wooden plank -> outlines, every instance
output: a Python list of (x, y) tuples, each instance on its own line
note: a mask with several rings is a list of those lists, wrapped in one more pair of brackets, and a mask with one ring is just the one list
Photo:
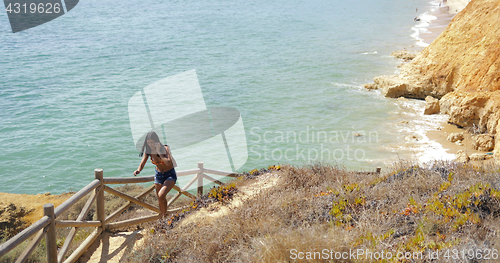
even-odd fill
[(98, 180), (94, 180), (88, 185), (80, 190), (67, 200), (60, 205), (55, 209), (55, 215), (56, 219), (59, 216), (69, 208), (100, 185), (100, 181)]
[(167, 208), (169, 206), (174, 202), (182, 195), (181, 192), (176, 193), (170, 200), (168, 200), (167, 204)]
[[(226, 176), (237, 177), (241, 176), (241, 174), (237, 174), (232, 172), (227, 172), (221, 171), (210, 169), (204, 168), (204, 173), (215, 174), (215, 175)], [(234, 176), (231, 176), (232, 175)]]
[(64, 258), (64, 257), (68, 250), (71, 243), (76, 235), (77, 231), (78, 233), (78, 228), (72, 228), (67, 236), (62, 248), (58, 254), (58, 262), (62, 262)]
[(112, 194), (132, 202), (149, 209), (158, 213), (160, 213), (160, 209), (152, 205), (146, 203), (138, 199), (120, 192), (116, 190), (105, 185), (104, 186), (104, 190)]
[(156, 220), (162, 217), (158, 214), (159, 215), (154, 215), (137, 218), (131, 219), (126, 220), (112, 223), (110, 223), (106, 225), (106, 229), (110, 229), (110, 230), (139, 224), (155, 220)]
[(171, 205), (174, 202), (183, 194), (191, 198), (192, 199), (196, 199), (196, 196), (193, 195), (186, 191), (198, 178), (196, 176), (192, 178), (192, 180), (181, 189), (178, 187), (174, 185), (173, 189), (177, 190), (179, 192), (173, 196), (167, 203), (167, 207)]
[[(174, 189), (180, 193), (185, 195), (193, 199), (197, 199), (195, 198), (197, 197), (188, 192), (183, 190), (184, 189), (180, 189), (178, 186), (174, 185), (173, 189)], [(196, 177), (195, 179), (197, 179)]]
[(64, 220), (56, 220), (56, 227), (101, 227), (102, 225), (101, 221), (82, 221)]
[(200, 171), (199, 172), (197, 175), (198, 180), (197, 183), (197, 196), (200, 197), (203, 195), (203, 172), (204, 174), (203, 162), (198, 162), (198, 167)]
[(101, 227), (103, 227), (104, 229), (105, 221), (105, 210), (104, 206), (105, 201), (104, 196), (104, 188), (105, 186), (103, 182), (103, 170), (101, 169), (95, 169), (95, 179), (100, 181), (100, 183), (99, 187), (95, 189), (96, 197), (96, 212), (97, 220), (101, 222)]
[(142, 176), (140, 177), (130, 177), (120, 178), (112, 177), (104, 178), (103, 180), (105, 185), (106, 184), (122, 184), (141, 183), (150, 182), (154, 180), (154, 176)]
[(177, 178), (178, 177), (183, 176), (196, 174), (200, 172), (200, 170), (198, 169), (193, 169), (191, 170), (182, 171), (178, 172), (176, 171)]
[(206, 174), (203, 174), (203, 177), (217, 184), (222, 185), (224, 184), (218, 180), (215, 179), (211, 177)]
[(102, 228), (97, 228), (93, 233), (88, 236), (85, 240), (64, 262), (65, 263), (72, 263), (76, 262), (85, 251), (92, 245), (102, 232)]
[(37, 246), (40, 242), (46, 232), (45, 229), (41, 229), (36, 235), (33, 239), (20, 256), (15, 262), (16, 263), (24, 263), (27, 259), (33, 252)]
[(194, 176), (191, 181), (186, 184), (182, 189), (184, 191), (185, 191), (199, 178), (196, 176)]
[(46, 226), (50, 224), (50, 219), (48, 216), (44, 216), (39, 220), (13, 237), (1, 245), (0, 246), (0, 257), (1, 257), (26, 240), (30, 237), (36, 234), (42, 229), (46, 227)]
[[(110, 215), (105, 219), (105, 224), (109, 223), (111, 221), (126, 210), (127, 209), (133, 204), (132, 202), (128, 201), (128, 202)], [(147, 195), (148, 194), (153, 190), (155, 189), (154, 183), (153, 185), (135, 197), (135, 198), (140, 199)]]
[[(107, 184), (120, 184), (141, 183), (154, 181), (154, 176), (144, 176), (140, 177), (128, 177), (122, 178), (110, 177), (104, 178), (104, 183)], [(177, 177), (189, 175), (196, 174), (201, 170), (197, 169), (191, 169), (193, 170), (188, 170), (184, 171), (176, 172)]]
[[(64, 258), (64, 257), (68, 250), (70, 245), (74, 238), (78, 230), (78, 228), (72, 228), (66, 238), (63, 245), (58, 254), (58, 262), (62, 262)], [(93, 193), (92, 191), (86, 203), (82, 209), (82, 210), (76, 220), (81, 221), (87, 214), (90, 208), (96, 197), (95, 190)], [(57, 222), (56, 225), (57, 227)]]
[(50, 203), (49, 204), (45, 204), (43, 207), (44, 212), (44, 216), (48, 216), (51, 220), (50, 224), (47, 227), (47, 231), (45, 241), (46, 239), (47, 259), (48, 263), (57, 263), (57, 245), (56, 232), (55, 223), (54, 208), (54, 204)]

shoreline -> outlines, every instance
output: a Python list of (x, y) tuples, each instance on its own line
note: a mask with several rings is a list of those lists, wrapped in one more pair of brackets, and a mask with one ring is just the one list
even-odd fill
[[(409, 124), (413, 124), (399, 129), (409, 134), (400, 145), (404, 153), (400, 152), (403, 158), (416, 159), (420, 163), (436, 160), (454, 160), (458, 151), (462, 150), (469, 155), (475, 153), (486, 153), (472, 149), (471, 134), (465, 130), (448, 123), (449, 117), (440, 113), (429, 115), (424, 115), (425, 103), (412, 99), (400, 98), (398, 103), (402, 112), (398, 113), (401, 117), (400, 123)], [(417, 48), (417, 51), (420, 52), (437, 38), (447, 27), (457, 13), (467, 6), (470, 0), (447, 0), (449, 1), (438, 3), (440, 2), (430, 1), (428, 9), (415, 18), (426, 18), (419, 21), (412, 28), (415, 32), (412, 36), (416, 41), (415, 45), (410, 46), (409, 50)], [(465, 138), (463, 146), (447, 141), (448, 134), (456, 132), (462, 132)], [(470, 161), (474, 164), (479, 164), (485, 161)], [(408, 62), (403, 62), (398, 68), (402, 65)], [(399, 151), (396, 146), (394, 150)], [(422, 120), (424, 123), (417, 123)]]
[(429, 5), (424, 12), (417, 15), (414, 19), (419, 19), (412, 28), (415, 32), (412, 36), (417, 41), (415, 46), (420, 47), (420, 51), (427, 46), (439, 36), (444, 31), (456, 14), (466, 7), (469, 1), (467, 0), (449, 0), (445, 1), (432, 1), (428, 2)]

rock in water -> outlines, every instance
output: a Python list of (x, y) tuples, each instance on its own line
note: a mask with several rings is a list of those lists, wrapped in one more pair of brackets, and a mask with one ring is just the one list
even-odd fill
[(374, 83), (369, 83), (361, 85), (366, 89), (371, 90), (373, 90), (378, 89), (377, 85)]
[(430, 96), (428, 96), (425, 98), (426, 104), (424, 114), (427, 115), (436, 114), (440, 112), (439, 100), (436, 99)]
[(447, 137), (447, 141), (454, 142), (461, 141), (465, 138), (464, 137), (463, 133), (459, 132), (461, 133), (452, 133)]
[(418, 52), (416, 51), (401, 50), (399, 51), (395, 51), (391, 53), (391, 56), (393, 56), (397, 58), (403, 59), (405, 61), (409, 61), (414, 59), (418, 54)]

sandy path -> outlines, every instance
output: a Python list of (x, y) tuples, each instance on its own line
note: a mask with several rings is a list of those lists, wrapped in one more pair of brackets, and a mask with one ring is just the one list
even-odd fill
[[(131, 232), (105, 233), (99, 242), (95, 242), (81, 258), (78, 262), (83, 263), (91, 263), (110, 262), (114, 263), (123, 262), (124, 255), (133, 252), (136, 248), (141, 246), (143, 242), (143, 237), (148, 229)], [(276, 174), (269, 173), (259, 176), (254, 182), (239, 188), (240, 192), (235, 195), (229, 204), (223, 205), (219, 203), (213, 203), (206, 208), (202, 208), (190, 214), (180, 222), (178, 227), (192, 223), (196, 224), (202, 220), (214, 220), (220, 217), (231, 213), (231, 210), (242, 205), (244, 201), (253, 198), (262, 191), (276, 185), (278, 178)]]
[(242, 205), (243, 201), (248, 200), (254, 198), (257, 194), (266, 189), (276, 185), (278, 178), (275, 174), (268, 173), (260, 176), (252, 183), (239, 188), (239, 192), (235, 195), (229, 204), (223, 205), (219, 203), (214, 203), (205, 208), (202, 208), (195, 212), (190, 214), (180, 222), (179, 227), (181, 227), (191, 223), (197, 223), (201, 221), (214, 220), (222, 216), (228, 215), (231, 211), (233, 209)]
[(145, 230), (137, 230), (132, 232), (125, 232), (111, 233), (105, 232), (98, 241), (94, 243), (78, 261), (81, 263), (85, 262), (90, 263), (106, 262), (111, 263), (125, 262), (123, 260), (123, 256), (131, 252), (136, 248), (141, 245)]

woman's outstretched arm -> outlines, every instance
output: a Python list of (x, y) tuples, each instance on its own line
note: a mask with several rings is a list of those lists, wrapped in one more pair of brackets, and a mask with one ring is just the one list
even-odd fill
[(135, 176), (139, 174), (141, 172), (145, 165), (149, 156), (148, 154), (144, 154), (140, 164), (137, 170), (133, 172), (134, 176)]

